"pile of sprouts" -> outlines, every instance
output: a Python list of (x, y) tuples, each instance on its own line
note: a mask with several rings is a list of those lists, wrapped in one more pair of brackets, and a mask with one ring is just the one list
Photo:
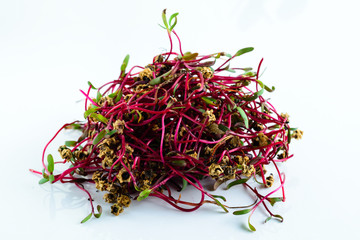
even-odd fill
[[(246, 53), (251, 52), (253, 48), (243, 48), (232, 55), (222, 52), (204, 55), (182, 51), (180, 39), (174, 30), (177, 20), (177, 12), (167, 19), (165, 9), (162, 14), (164, 26), (170, 40), (170, 50), (154, 57), (151, 63), (145, 67), (135, 66), (127, 70), (129, 55), (124, 58), (119, 78), (109, 82), (96, 89), (90, 82), (87, 91), (80, 91), (85, 97), (84, 120), (63, 125), (45, 147), (42, 155), (43, 172), (31, 170), (43, 177), (39, 183), (49, 182), (53, 184), (57, 182), (74, 184), (88, 195), (92, 211), (81, 223), (85, 222), (93, 216), (100, 217), (102, 209), (99, 204), (95, 212), (91, 194), (85, 186), (93, 186), (104, 193), (103, 197), (104, 201), (111, 204), (110, 212), (117, 216), (135, 200), (141, 201), (149, 197), (157, 198), (182, 211), (190, 212), (200, 208), (204, 203), (217, 205), (227, 212), (232, 208), (223, 204), (225, 197), (211, 194), (202, 184), (204, 179), (212, 180), (214, 189), (226, 182), (228, 188), (241, 184), (255, 195), (256, 201), (245, 209), (234, 211), (234, 215), (249, 214), (249, 228), (256, 231), (250, 222), (251, 215), (261, 204), (270, 215), (265, 221), (275, 218), (282, 221), (282, 217), (271, 212), (268, 206), (285, 200), (284, 189), (285, 176), (280, 171), (277, 165), (292, 157), (289, 152), (289, 145), (292, 138), (301, 139), (303, 132), (289, 126), (289, 115), (283, 113), (279, 114), (271, 103), (262, 96), (265, 91), (272, 92), (275, 87), (269, 87), (259, 80), (259, 75), (262, 59), (255, 72), (250, 68), (230, 67), (230, 61)], [(81, 137), (76, 141), (67, 141), (58, 150), (63, 161), (54, 162), (54, 158), (50, 153), (45, 163), (45, 153), (48, 146), (64, 128), (81, 131)], [(198, 202), (191, 202), (173, 197), (171, 190), (181, 191), (191, 185), (202, 194)], [(250, 185), (249, 179), (254, 179), (259, 188), (269, 188), (268, 194), (263, 195), (258, 192), (257, 188)], [(54, 164), (68, 164), (68, 169), (62, 172), (54, 172)], [(179, 53), (173, 51), (173, 35), (178, 40)], [(275, 173), (267, 173), (265, 166), (270, 164), (274, 165)], [(281, 196), (273, 197), (278, 191)], [(275, 186), (274, 182), (281, 183)]]

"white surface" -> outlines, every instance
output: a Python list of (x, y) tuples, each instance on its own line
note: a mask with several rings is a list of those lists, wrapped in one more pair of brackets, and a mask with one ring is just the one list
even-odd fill
[[(0, 71), (1, 91), (0, 144), (2, 151), (1, 159), (0, 234), (3, 239), (185, 239), (359, 239), (358, 171), (359, 167), (359, 117), (358, 102), (359, 74), (358, 70), (359, 44), (358, 25), (360, 21), (358, 1), (257, 1), (231, 1), (118, 1), (0, 1)], [(156, 24), (161, 22), (161, 10), (168, 7), (168, 13), (179, 12), (177, 31), (182, 40), (184, 51), (195, 51), (202, 53), (225, 51), (232, 53), (243, 47), (254, 46), (256, 51), (238, 59), (237, 64), (256, 67), (262, 56), (267, 69), (262, 78), (264, 82), (277, 88), (274, 93), (266, 93), (278, 110), (290, 113), (292, 125), (306, 131), (303, 140), (292, 144), (292, 151), (296, 155), (282, 167), (287, 177), (286, 187), (287, 201), (273, 208), (286, 219), (282, 224), (275, 221), (263, 224), (266, 215), (261, 209), (255, 212), (253, 222), (258, 231), (252, 234), (243, 228), (248, 217), (220, 213), (221, 209), (214, 206), (205, 206), (193, 213), (182, 213), (154, 198), (133, 205), (118, 217), (111, 216), (103, 203), (104, 213), (101, 219), (94, 219), (83, 225), (78, 222), (90, 212), (85, 195), (73, 187), (59, 184), (38, 186), (38, 177), (29, 173), (28, 168), (41, 169), (40, 157), (43, 147), (62, 124), (82, 117), (82, 97), (78, 89), (85, 89), (89, 80), (98, 85), (116, 78), (124, 55), (131, 54), (130, 65), (143, 65), (148, 63), (154, 55), (169, 47), (166, 33)], [(244, 204), (247, 199), (235, 190), (224, 194), (235, 203)], [(62, 135), (51, 149), (55, 156), (56, 146), (69, 135)]]

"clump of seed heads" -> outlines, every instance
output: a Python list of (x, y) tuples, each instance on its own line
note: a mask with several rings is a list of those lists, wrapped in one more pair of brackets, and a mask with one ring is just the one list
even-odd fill
[[(174, 30), (177, 20), (177, 12), (167, 20), (165, 9), (161, 15), (170, 40), (170, 51), (154, 57), (151, 63), (145, 67), (135, 66), (126, 71), (129, 59), (129, 54), (124, 60), (119, 78), (96, 89), (89, 81), (89, 87), (86, 92), (81, 91), (85, 97), (85, 121), (76, 121), (64, 125), (47, 144), (43, 152), (43, 172), (31, 171), (43, 175), (39, 183), (51, 182), (72, 183), (87, 194), (90, 200), (92, 211), (82, 222), (87, 221), (91, 216), (100, 217), (102, 209), (98, 204), (96, 213), (92, 202), (92, 198), (84, 183), (93, 183), (98, 190), (105, 192), (103, 198), (105, 202), (112, 204), (111, 213), (118, 215), (131, 204), (132, 199), (143, 200), (149, 196), (159, 198), (181, 211), (194, 211), (206, 203), (218, 205), (228, 212), (229, 207), (220, 202), (226, 200), (223, 196), (212, 195), (202, 185), (202, 179), (212, 179), (215, 189), (224, 182), (231, 180), (227, 188), (241, 184), (253, 192), (257, 200), (245, 209), (233, 212), (236, 216), (249, 213), (249, 228), (255, 232), (255, 228), (250, 224), (250, 217), (258, 206), (262, 204), (270, 216), (265, 221), (275, 218), (282, 221), (282, 217), (271, 212), (267, 206), (285, 200), (284, 187), (285, 176), (279, 171), (277, 164), (285, 161), (292, 157), (289, 153), (290, 138), (301, 139), (303, 132), (289, 127), (289, 115), (278, 112), (262, 95), (264, 91), (273, 92), (275, 87), (270, 88), (259, 80), (260, 63), (256, 72), (249, 68), (230, 68), (230, 61), (236, 57), (252, 51), (251, 47), (241, 49), (233, 55), (222, 52), (205, 55), (182, 51), (180, 38)], [(59, 149), (60, 157), (64, 160), (54, 163), (53, 155), (48, 155), (46, 164), (44, 159), (47, 147), (63, 129), (73, 129), (81, 131), (82, 135), (78, 140), (65, 142)], [(194, 203), (173, 197), (171, 189), (183, 190), (189, 184), (200, 191), (201, 197), (199, 201)], [(270, 189), (268, 194), (262, 195), (247, 181), (252, 178), (262, 187)], [(68, 169), (60, 173), (54, 174), (54, 164), (70, 164)], [(178, 40), (180, 53), (173, 52), (172, 34)], [(264, 167), (271, 163), (276, 169), (276, 178), (272, 173), (268, 174)], [(272, 197), (279, 189), (282, 189), (282, 197)], [(90, 92), (96, 90), (97, 95), (92, 99)], [(279, 181), (279, 185), (274, 187), (275, 180)]]

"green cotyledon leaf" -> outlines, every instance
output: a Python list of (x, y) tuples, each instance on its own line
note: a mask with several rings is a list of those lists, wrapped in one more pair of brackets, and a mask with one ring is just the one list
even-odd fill
[[(175, 13), (171, 15), (169, 19), (169, 23), (170, 29), (169, 29), (171, 32), (176, 25), (177, 23), (177, 15), (180, 13)], [(172, 25), (172, 20), (175, 19), (174, 23)]]
[(239, 56), (246, 53), (253, 51), (255, 49), (252, 47), (246, 47), (248, 48), (244, 48), (237, 51), (234, 56)]
[(77, 142), (75, 141), (65, 141), (65, 145), (68, 147), (74, 147), (75, 146)]
[(250, 222), (250, 218), (248, 221), (248, 225), (251, 231), (256, 231), (256, 229)]
[(100, 91), (97, 92), (96, 102), (98, 103), (102, 97), (102, 93), (101, 95)]
[(252, 211), (252, 209), (243, 209), (245, 210), (234, 211), (233, 214), (236, 215), (243, 215), (248, 213)]
[(137, 196), (137, 201), (140, 201), (148, 197), (151, 192), (151, 189), (146, 189), (141, 192), (140, 193), (138, 197)]
[(216, 99), (208, 97), (204, 97), (206, 96), (200, 98), (202, 99), (202, 100), (208, 104), (212, 105), (216, 105), (216, 101), (217, 103)]
[(54, 160), (52, 155), (50, 154), (48, 154), (47, 159), (48, 164), (47, 168), (50, 174), (51, 173), (54, 171)]
[(276, 202), (280, 202), (284, 200), (283, 199), (282, 197), (274, 197), (270, 198), (267, 198), (267, 199), (270, 203), (273, 207)]
[(50, 173), (49, 178), (50, 183), (53, 183), (55, 179), (55, 178), (53, 174), (51, 174)]
[(92, 215), (92, 213), (89, 214), (89, 215), (84, 218), (81, 222), (82, 223), (84, 223), (90, 219)]
[(90, 116), (91, 117), (96, 119), (97, 120), (102, 122), (106, 124), (108, 123), (108, 119), (103, 116), (103, 115), (95, 113), (91, 113)]
[(216, 198), (212, 199), (216, 202), (216, 204), (220, 206), (225, 212), (229, 212), (223, 204), (219, 202)]
[(249, 121), (244, 110), (240, 107), (236, 107), (236, 108), (240, 114), (241, 117), (243, 118), (244, 122), (246, 128), (249, 128)]
[(94, 87), (94, 85), (89, 81), (88, 80), (88, 84), (91, 88), (92, 89), (96, 89), (98, 88)]
[(162, 19), (164, 24), (167, 30), (168, 29), (169, 31), (168, 21), (167, 23), (166, 14), (166, 9), (164, 9), (162, 13)]
[(224, 201), (226, 201), (226, 198), (224, 196), (218, 195), (213, 195), (212, 193), (212, 197), (217, 198), (219, 198), (223, 200)]
[(181, 191), (185, 190), (188, 184), (188, 182), (184, 179), (182, 179), (182, 183), (183, 182)]
[(49, 179), (43, 178), (41, 180), (40, 178), (39, 184), (43, 184), (49, 181)]
[(103, 139), (107, 132), (105, 131), (107, 130), (102, 130), (95, 138), (93, 141), (93, 145), (95, 145), (101, 141)]
[(242, 184), (247, 182), (249, 180), (247, 179), (240, 179), (236, 180), (228, 184), (226, 188), (228, 189), (236, 185)]
[(102, 207), (99, 205), (97, 205), (97, 208), (98, 212), (96, 215), (94, 212), (94, 216), (97, 218), (101, 218), (100, 217), (102, 213)]
[(122, 65), (121, 66), (122, 77), (121, 75), (122, 78), (125, 74), (125, 71), (129, 61), (130, 56), (128, 55), (130, 54), (127, 54), (123, 61)]
[(100, 108), (93, 105), (90, 105), (90, 108), (86, 111), (84, 113), (84, 117), (85, 119), (90, 115), (95, 112), (99, 109), (100, 109)]

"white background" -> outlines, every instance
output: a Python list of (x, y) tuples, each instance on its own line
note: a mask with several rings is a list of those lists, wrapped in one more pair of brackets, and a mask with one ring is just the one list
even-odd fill
[[(215, 239), (360, 239), (358, 179), (359, 169), (359, 74), (359, 1), (295, 1), (283, 0), (193, 1), (28, 1), (13, 1), (0, 2), (0, 79), (1, 83), (0, 144), (1, 150), (0, 236), (5, 239)], [(134, 204), (118, 217), (111, 216), (105, 203), (102, 218), (91, 220), (85, 224), (78, 224), (90, 211), (86, 196), (74, 187), (57, 184), (37, 185), (39, 178), (29, 172), (29, 168), (41, 170), (41, 153), (44, 146), (62, 124), (82, 118), (83, 104), (80, 89), (86, 89), (89, 79), (95, 86), (118, 78), (120, 66), (125, 55), (130, 54), (130, 65), (144, 65), (150, 62), (153, 56), (169, 48), (166, 32), (157, 25), (161, 20), (161, 12), (165, 7), (169, 13), (180, 12), (176, 29), (182, 40), (184, 51), (198, 52), (203, 54), (221, 51), (232, 53), (243, 47), (254, 46), (255, 51), (236, 60), (236, 64), (243, 67), (256, 67), (262, 56), (267, 69), (261, 79), (267, 84), (276, 86), (276, 92), (266, 94), (279, 111), (289, 113), (292, 125), (305, 131), (303, 141), (293, 142), (291, 149), (296, 156), (281, 166), (286, 175), (286, 186), (287, 201), (273, 208), (275, 213), (279, 213), (286, 219), (282, 224), (272, 220), (264, 225), (263, 221), (267, 216), (263, 210), (256, 211), (252, 220), (258, 232), (251, 233), (245, 229), (247, 217), (221, 213), (217, 206), (204, 206), (194, 213), (185, 213), (175, 210), (155, 198)], [(223, 193), (233, 204), (247, 204), (249, 200), (241, 187)], [(56, 147), (73, 135), (66, 133), (49, 148), (56, 157)], [(194, 202), (199, 198), (194, 191)], [(95, 196), (100, 204), (101, 196)]]

